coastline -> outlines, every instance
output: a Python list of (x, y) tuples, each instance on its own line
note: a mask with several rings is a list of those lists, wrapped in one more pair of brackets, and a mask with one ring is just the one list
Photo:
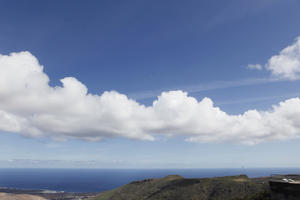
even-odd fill
[(37, 197), (41, 197), (45, 199), (49, 199), (66, 200), (76, 199), (77, 200), (82, 200), (90, 198), (95, 196), (99, 193), (94, 193), (88, 192), (90, 193), (84, 192), (70, 192), (58, 191), (39, 189), (22, 189), (16, 188), (0, 187), (0, 194), (6, 194), (18, 196), (16, 195), (32, 195)]

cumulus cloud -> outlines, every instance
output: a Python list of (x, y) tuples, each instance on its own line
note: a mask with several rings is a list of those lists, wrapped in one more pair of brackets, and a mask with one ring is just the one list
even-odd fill
[(240, 115), (230, 115), (215, 106), (211, 99), (205, 98), (199, 101), (182, 91), (174, 91), (162, 92), (151, 106), (146, 106), (115, 91), (107, 91), (100, 95), (90, 94), (86, 86), (75, 78), (68, 77), (61, 80), (63, 86), (49, 87), (49, 77), (43, 72), (43, 68), (35, 57), (27, 51), (8, 55), (0, 55), (0, 131), (16, 133), (29, 137), (47, 137), (60, 140), (74, 138), (95, 141), (105, 138), (123, 137), (124, 138), (144, 140), (154, 140), (158, 136), (184, 136), (188, 142), (236, 142), (248, 144), (254, 144), (265, 141), (298, 138), (300, 134), (300, 98), (289, 99), (276, 105), (269, 111), (250, 110)]
[(285, 48), (277, 55), (271, 57), (265, 67), (268, 70), (272, 73), (272, 75), (279, 78), (291, 80), (295, 80), (300, 78), (300, 37), (298, 37), (293, 44)]
[(248, 67), (248, 69), (261, 70), (263, 69), (262, 65), (258, 64), (250, 64), (246, 67)]

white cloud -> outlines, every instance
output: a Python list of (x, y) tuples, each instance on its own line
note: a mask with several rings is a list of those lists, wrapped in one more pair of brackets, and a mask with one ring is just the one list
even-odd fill
[(279, 55), (274, 55), (276, 56), (271, 57), (266, 65), (266, 69), (270, 71), (271, 71), (272, 75), (279, 78), (291, 80), (295, 80), (300, 78), (300, 37), (298, 37), (295, 42), (291, 45), (285, 48), (281, 51), (280, 51)]
[(49, 87), (49, 78), (43, 71), (43, 67), (39, 64), (36, 58), (28, 52), (21, 52), (8, 55), (0, 55), (0, 131), (18, 133), (28, 137), (48, 137), (59, 140), (74, 138), (92, 141), (104, 138), (119, 137), (144, 140), (154, 140), (156, 136), (184, 136), (187, 141), (198, 142), (236, 142), (248, 144), (254, 144), (265, 141), (298, 138), (300, 134), (300, 98), (294, 98), (282, 102), (269, 111), (250, 110), (240, 115), (229, 115), (214, 105), (212, 100), (208, 98), (199, 101), (182, 91), (175, 91), (163, 92), (153, 104), (147, 107), (115, 91), (107, 91), (100, 95), (95, 95), (88, 93), (87, 87), (76, 79), (71, 77), (61, 79), (62, 86)]
[(248, 67), (248, 69), (261, 70), (263, 69), (262, 65), (258, 64), (250, 64), (246, 67)]
[[(175, 88), (180, 88), (176, 90), (181, 90), (186, 91), (189, 93), (194, 93), (206, 91), (216, 90), (221, 89), (238, 87), (245, 86), (258, 85), (270, 83), (275, 82), (283, 81), (284, 80), (265, 78), (251, 78), (249, 79), (240, 79), (229, 81), (219, 81), (209, 82), (205, 84), (192, 85), (188, 85), (183, 87), (182, 86), (178, 86)], [(138, 100), (151, 98), (155, 98), (160, 95), (163, 91), (166, 91), (175, 90), (171, 88), (167, 88), (169, 89), (153, 90), (145, 91), (134, 93), (129, 94), (128, 96), (134, 99), (138, 99)]]

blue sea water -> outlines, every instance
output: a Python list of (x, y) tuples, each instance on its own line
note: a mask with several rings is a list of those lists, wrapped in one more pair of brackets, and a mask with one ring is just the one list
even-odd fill
[(186, 178), (226, 176), (233, 175), (246, 174), (250, 177), (268, 176), (272, 174), (300, 174), (300, 169), (292, 168), (285, 169), (281, 168), (256, 168), (246, 169), (242, 168), (238, 169), (18, 169), (20, 168), (6, 169), (2, 168), (0, 171), (0, 187), (16, 188), (21, 189), (40, 189), (71, 192), (99, 192), (112, 189), (128, 183), (130, 182), (147, 178), (154, 178), (163, 177), (172, 174), (177, 174)]

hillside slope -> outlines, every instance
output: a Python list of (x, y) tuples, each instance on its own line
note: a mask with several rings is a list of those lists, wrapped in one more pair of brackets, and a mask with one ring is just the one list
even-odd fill
[(4, 193), (0, 193), (0, 199), (3, 200), (46, 200), (46, 199), (41, 197), (32, 195), (24, 194), (12, 194)]
[(186, 179), (177, 175), (172, 175), (164, 178), (154, 179), (148, 179), (140, 181), (136, 181), (113, 190), (101, 193), (92, 200), (166, 200), (246, 200), (250, 199), (261, 200), (269, 199), (268, 185), (267, 180), (262, 178), (258, 179), (250, 179), (244, 175), (227, 177), (213, 178), (204, 178)]

